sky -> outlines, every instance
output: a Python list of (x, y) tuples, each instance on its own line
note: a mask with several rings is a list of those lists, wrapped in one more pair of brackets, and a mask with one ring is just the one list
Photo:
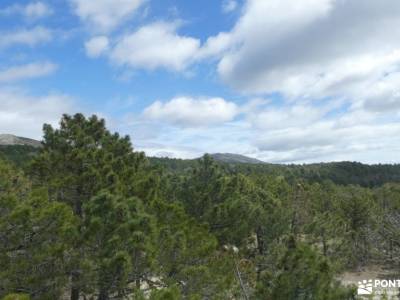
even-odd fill
[(41, 139), (43, 123), (57, 125), (62, 115), (81, 112), (87, 115), (96, 114), (106, 119), (109, 129), (131, 137), (135, 149), (152, 156), (187, 158), (198, 157), (205, 153), (225, 152), (242, 154), (272, 163), (303, 163), (337, 161), (358, 161), (366, 163), (400, 163), (400, 0), (206, 0), (198, 1), (176, 0), (1, 0), (0, 5), (0, 132)]

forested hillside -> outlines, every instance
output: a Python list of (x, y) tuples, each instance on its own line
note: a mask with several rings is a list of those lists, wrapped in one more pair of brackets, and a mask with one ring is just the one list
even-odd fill
[[(215, 160), (216, 163), (228, 173), (239, 173), (251, 176), (265, 175), (278, 176), (283, 176), (287, 180), (294, 183), (297, 179), (301, 179), (310, 183), (317, 182), (321, 183), (328, 180), (340, 185), (359, 185), (365, 187), (371, 187), (380, 186), (386, 183), (395, 182), (400, 182), (400, 165), (378, 164), (380, 165), (368, 165), (356, 162), (339, 162), (297, 165), (286, 165), (262, 163), (258, 164), (252, 163), (227, 163), (223, 161)], [(164, 158), (157, 158), (151, 157), (149, 159), (152, 164), (162, 167), (169, 172), (180, 173), (195, 166), (199, 162), (196, 160), (188, 160)]]
[[(339, 162), (297, 165), (285, 165), (262, 163), (256, 163), (256, 159), (250, 163), (234, 162), (226, 162), (226, 159), (219, 160), (220, 155), (211, 155), (211, 158), (225, 171), (232, 174), (237, 173), (245, 174), (251, 176), (265, 175), (278, 176), (284, 176), (287, 181), (292, 182), (301, 179), (310, 183), (318, 182), (321, 183), (328, 180), (340, 185), (359, 185), (365, 187), (375, 187), (390, 183), (400, 182), (400, 165), (396, 164), (392, 165), (388, 164), (368, 165), (356, 162)], [(40, 152), (39, 148), (26, 145), (0, 145), (0, 156), (9, 161), (19, 166), (26, 165), (36, 155)], [(187, 160), (166, 158), (148, 157), (149, 163), (153, 166), (162, 168), (165, 172), (181, 173), (198, 165), (200, 159)]]
[(253, 299), (257, 300), (294, 299), (339, 300), (356, 299), (354, 287), (342, 285), (338, 279), (343, 272), (374, 264), (397, 266), (400, 261), (400, 201), (399, 166), (368, 166), (355, 163), (337, 163), (302, 166), (228, 164), (217, 162), (207, 155), (200, 159), (189, 161), (149, 158), (133, 149), (129, 138), (107, 130), (104, 120), (78, 114), (73, 116), (63, 115), (59, 129), (44, 125), (43, 148), (35, 150), (19, 146), (2, 148), (0, 166), (0, 299), (15, 294), (31, 299), (99, 299)]
[(0, 157), (13, 163), (18, 166), (22, 166), (27, 164), (39, 153), (39, 149), (35, 147), (27, 145), (0, 145)]

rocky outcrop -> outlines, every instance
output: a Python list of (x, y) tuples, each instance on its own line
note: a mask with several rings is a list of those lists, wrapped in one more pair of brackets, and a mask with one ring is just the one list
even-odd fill
[(36, 140), (23, 137), (19, 137), (14, 135), (8, 134), (0, 134), (0, 146), (15, 145), (24, 145), (31, 146), (37, 148), (42, 147), (41, 142), (40, 142)]

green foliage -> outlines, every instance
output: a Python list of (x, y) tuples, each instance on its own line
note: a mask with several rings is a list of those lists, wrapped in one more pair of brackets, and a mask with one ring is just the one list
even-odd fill
[(170, 288), (158, 290), (157, 290), (151, 293), (150, 300), (172, 300), (181, 299), (182, 295), (180, 293), (179, 289), (175, 287)]
[(159, 272), (158, 277), (164, 278), (163, 283), (168, 286), (174, 286), (179, 288), (181, 293), (186, 296), (201, 295), (205, 296), (211, 294), (215, 296), (225, 291), (231, 284), (233, 279), (233, 275), (230, 271), (228, 263), (225, 256), (218, 254), (218, 247), (216, 238), (208, 232), (207, 226), (200, 225), (193, 219), (187, 216), (182, 206), (178, 203), (166, 203), (162, 201), (156, 201), (153, 205), (152, 209), (157, 217), (159, 231), (157, 247), (157, 262)]
[(54, 129), (49, 125), (44, 126), (43, 148), (40, 154), (35, 158), (31, 167), (31, 171), (38, 184), (47, 183), (51, 198), (59, 201), (68, 203), (73, 209), (76, 215), (82, 216), (82, 207), (84, 202), (89, 200), (100, 191), (105, 189), (110, 191), (132, 196), (139, 194), (141, 186), (144, 180), (141, 173), (146, 163), (143, 153), (134, 153), (128, 136), (123, 138), (116, 134), (111, 134), (105, 127), (105, 122), (94, 116), (87, 120), (81, 113), (72, 117), (64, 115), (60, 124), (60, 129)]
[[(234, 176), (227, 176), (219, 166), (215, 164), (211, 157), (206, 155), (182, 182), (178, 182), (178, 186), (174, 187), (178, 192), (177, 200), (184, 204), (187, 213), (195, 218), (198, 222), (207, 224), (211, 231), (218, 239), (221, 244), (241, 244), (250, 234), (255, 215), (255, 204), (252, 197), (254, 193), (252, 184), (244, 177), (240, 175)], [(231, 228), (235, 228), (234, 233)]]
[(25, 167), (34, 156), (40, 151), (39, 149), (32, 146), (24, 145), (0, 145), (0, 158), (3, 157), (4, 159), (9, 161), (20, 167)]
[[(226, 163), (219, 161), (217, 163), (229, 173), (239, 173), (250, 176), (262, 177), (266, 175), (273, 177), (282, 176), (291, 184), (301, 179), (309, 183), (323, 183), (327, 181), (331, 181), (338, 185), (358, 185), (371, 188), (381, 186), (387, 183), (400, 183), (400, 164), (386, 164), (368, 165), (356, 162), (343, 162), (321, 163), (302, 165), (297, 165), (293, 164), (289, 165), (273, 164), (268, 163), (262, 164), (230, 163)], [(198, 162), (195, 160), (189, 160), (162, 158), (154, 158), (148, 158), (152, 164), (165, 169), (171, 173), (176, 173), (180, 174), (194, 168)]]
[(140, 289), (140, 282), (146, 278), (146, 274), (150, 274), (154, 249), (152, 249), (155, 230), (154, 221), (152, 217), (146, 213), (140, 199), (136, 198), (124, 198), (120, 196), (115, 196), (104, 191), (89, 202), (85, 203), (84, 210), (86, 217), (84, 225), (84, 235), (83, 242), (86, 246), (84, 251), (88, 253), (88, 258), (95, 273), (94, 291), (98, 291), (99, 298), (106, 299), (112, 294), (125, 295), (129, 283), (131, 279), (137, 283), (137, 288)]
[[(112, 134), (106, 129), (104, 120), (98, 119), (95, 115), (88, 119), (77, 113), (74, 117), (64, 115), (60, 123), (60, 129), (54, 129), (49, 125), (44, 126), (43, 148), (38, 156), (34, 160), (30, 168), (35, 185), (46, 186), (51, 199), (68, 204), (84, 226), (91, 226), (91, 222), (99, 222), (98, 226), (99, 234), (106, 244), (110, 238), (102, 227), (107, 225), (107, 220), (98, 217), (94, 220), (90, 214), (95, 205), (100, 199), (95, 197), (100, 193), (107, 190), (110, 194), (128, 198), (135, 197), (141, 197), (143, 201), (150, 200), (153, 195), (153, 188), (148, 189), (149, 184), (150, 172), (144, 173), (146, 162), (144, 154), (133, 152), (129, 137), (122, 138), (117, 134)], [(74, 267), (71, 272), (72, 280), (71, 299), (78, 299), (81, 290), (92, 292), (90, 264), (93, 259), (92, 254), (85, 251), (85, 242), (87, 238), (84, 227), (79, 227), (79, 237), (75, 241), (73, 256)], [(111, 266), (111, 261), (117, 259), (120, 264), (125, 266), (129, 264), (127, 257), (123, 251), (113, 253), (116, 257), (104, 257), (103, 263)], [(98, 269), (98, 274), (92, 275), (96, 278), (100, 278), (107, 266)], [(101, 255), (103, 250), (99, 249), (99, 253), (95, 253), (94, 257)], [(122, 276), (127, 276), (128, 271), (124, 269)], [(88, 208), (89, 214), (84, 212), (84, 207)], [(110, 205), (117, 205), (111, 200)], [(98, 209), (93, 213), (99, 213)], [(122, 265), (118, 272), (122, 270)]]
[(30, 300), (30, 297), (28, 295), (20, 294), (10, 294), (1, 299), (4, 300)]
[(341, 227), (345, 231), (340, 235), (343, 239), (348, 253), (346, 255), (349, 259), (348, 263), (355, 265), (365, 263), (369, 256), (370, 241), (369, 238), (370, 234), (374, 231), (375, 223), (375, 215), (380, 212), (373, 200), (372, 192), (358, 187), (350, 186), (339, 190), (338, 201), (338, 214), (341, 219)]
[(74, 236), (76, 221), (70, 209), (65, 204), (50, 202), (42, 191), (31, 191), (27, 181), (5, 164), (0, 163), (1, 174), (0, 205), (0, 266), (0, 297), (3, 290), (7, 293), (21, 291), (29, 295), (34, 299), (53, 299), (58, 297), (67, 282), (68, 278), (65, 273), (69, 266), (69, 259), (68, 255), (71, 248), (71, 240)]
[[(390, 181), (399, 181), (397, 166), (366, 166), (354, 163), (317, 164), (305, 166), (226, 164), (216, 162), (209, 156), (190, 161), (146, 158), (143, 153), (134, 152), (128, 137), (121, 137), (108, 131), (103, 120), (78, 114), (73, 116), (63, 115), (59, 129), (44, 125), (43, 147), (37, 154), (28, 154), (28, 148), (8, 148), (8, 156), (19, 168), (0, 160), (0, 297), (21, 292), (33, 299), (58, 299), (69, 290), (69, 299), (76, 300), (83, 298), (103, 300), (114, 299), (263, 299), (353, 299), (354, 291), (345, 288), (336, 280), (340, 272), (372, 263), (400, 262), (400, 185), (395, 183), (380, 184)], [(33, 156), (26, 176), (21, 171)]]
[(263, 299), (286, 300), (290, 299), (297, 300), (307, 299), (324, 300), (336, 300), (354, 299), (354, 294), (352, 290), (348, 290), (342, 287), (335, 281), (329, 264), (327, 260), (319, 255), (308, 246), (301, 243), (296, 243), (291, 237), (286, 251), (278, 262), (276, 268), (273, 273), (269, 272), (265, 272), (262, 276), (257, 288), (255, 295), (255, 299)]

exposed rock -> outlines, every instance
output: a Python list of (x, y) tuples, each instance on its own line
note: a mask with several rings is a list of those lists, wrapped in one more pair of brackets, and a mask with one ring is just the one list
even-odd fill
[(13, 145), (24, 145), (31, 146), (37, 148), (42, 147), (41, 142), (40, 142), (36, 140), (23, 137), (19, 137), (14, 135), (8, 134), (0, 134), (0, 146)]
[(264, 164), (266, 163), (262, 161), (257, 159), (248, 157), (243, 155), (228, 153), (214, 153), (216, 154), (211, 154), (209, 155), (217, 161), (219, 161), (227, 163), (238, 163), (257, 164)]

